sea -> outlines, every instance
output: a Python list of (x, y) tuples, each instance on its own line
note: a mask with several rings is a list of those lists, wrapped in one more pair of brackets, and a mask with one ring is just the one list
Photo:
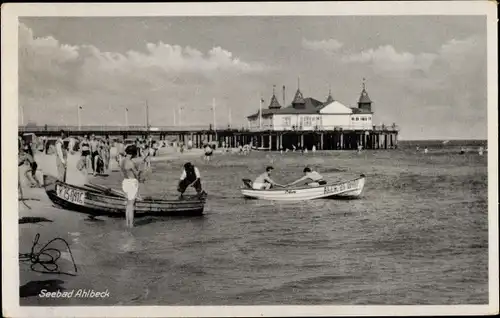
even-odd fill
[[(486, 142), (401, 142), (396, 150), (332, 151), (309, 153), (289, 152), (285, 153), (253, 151), (247, 156), (231, 153), (214, 155), (209, 163), (198, 157), (153, 163), (152, 169), (141, 189), (141, 195), (174, 196), (183, 163), (190, 161), (199, 168), (208, 197), (204, 216), (191, 218), (167, 218), (147, 217), (136, 219), (136, 227), (127, 231), (124, 219), (100, 217), (91, 221), (81, 214), (60, 210), (59, 227), (69, 242), (78, 268), (77, 276), (47, 275), (45, 279), (54, 281), (63, 289), (85, 288), (100, 291), (109, 290), (109, 298), (43, 299), (39, 297), (21, 297), (21, 305), (179, 305), (421, 305), (488, 304), (488, 190), (487, 155), (479, 156), (476, 149), (481, 145), (486, 148)], [(357, 200), (326, 199), (288, 203), (245, 199), (240, 192), (243, 178), (254, 178), (269, 165), (275, 166), (272, 178), (281, 183), (287, 183), (301, 177), (305, 165), (315, 169), (327, 179), (333, 181), (354, 178), (361, 174), (366, 174), (365, 190)], [(95, 179), (96, 183), (119, 188), (121, 180), (117, 171), (108, 177)], [(417, 152), (415, 146), (429, 147), (429, 153)], [(460, 154), (460, 147), (466, 147), (466, 154)], [(27, 275), (21, 270), (21, 279)]]

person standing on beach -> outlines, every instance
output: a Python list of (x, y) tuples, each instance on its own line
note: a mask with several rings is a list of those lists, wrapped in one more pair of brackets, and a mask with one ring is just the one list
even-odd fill
[(81, 170), (85, 168), (86, 173), (91, 166), (90, 161), (91, 154), (90, 149), (90, 143), (87, 135), (84, 135), (83, 139), (80, 144), (81, 154), (81, 165), (80, 163)]
[(106, 135), (104, 140), (103, 143), (104, 167), (105, 171), (109, 171), (110, 161), (110, 149), (111, 145), (110, 143), (110, 139), (108, 135)]
[(64, 182), (66, 181), (67, 159), (67, 150), (64, 144), (64, 141), (67, 137), (66, 133), (62, 130), (60, 132), (60, 137), (57, 139), (56, 144), (56, 164), (58, 172), (58, 180)]
[(96, 159), (95, 159), (98, 154), (98, 142), (96, 139), (94, 134), (92, 134), (90, 138), (90, 142), (91, 158), (91, 166), (92, 164), (93, 175), (96, 175), (96, 169), (95, 165)]
[(18, 166), (22, 166), (28, 164), (30, 167), (30, 169), (26, 170), (24, 174), (26, 178), (30, 183), (32, 187), (42, 187), (36, 175), (37, 165), (36, 161), (34, 159), (33, 153), (29, 144), (25, 144), (22, 140), (19, 144), (19, 155)]
[(144, 162), (146, 168), (149, 169), (151, 168), (151, 156), (153, 155), (154, 151), (155, 150), (151, 147), (149, 147), (150, 143), (149, 143), (144, 146), (146, 147), (143, 154), (144, 154), (143, 162)]
[(122, 182), (122, 188), (125, 193), (127, 197), (126, 214), (126, 227), (132, 228), (134, 224), (134, 207), (136, 199), (138, 194), (139, 188), (139, 182), (141, 179), (141, 175), (142, 171), (139, 170), (136, 164), (131, 160), (136, 157), (138, 149), (135, 145), (131, 145), (125, 148), (125, 157), (121, 161), (120, 165), (120, 169), (124, 178)]
[(119, 140), (115, 142), (116, 154), (116, 158), (115, 158), (118, 164), (119, 167), (121, 163), (121, 161), (125, 153), (125, 147), (122, 139)]
[(100, 175), (104, 174), (105, 157), (104, 142), (103, 140), (98, 140), (97, 154), (94, 158), (94, 165), (95, 169), (94, 171), (94, 175), (98, 174)]

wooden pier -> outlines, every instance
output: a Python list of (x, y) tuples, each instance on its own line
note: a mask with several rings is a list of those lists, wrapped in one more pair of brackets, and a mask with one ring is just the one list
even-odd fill
[(285, 130), (280, 131), (266, 130), (252, 131), (245, 129), (219, 129), (215, 130), (210, 127), (160, 127), (148, 130), (144, 127), (119, 127), (87, 126), (79, 128), (70, 126), (34, 127), (19, 127), (19, 134), (32, 133), (38, 136), (54, 137), (58, 136), (61, 129), (66, 131), (71, 136), (82, 136), (86, 135), (107, 136), (111, 138), (120, 138), (127, 139), (144, 138), (150, 135), (159, 140), (173, 139), (186, 143), (191, 140), (194, 147), (199, 148), (203, 147), (204, 143), (216, 143), (220, 148), (223, 144), (229, 147), (237, 147), (241, 145), (250, 144), (255, 147), (274, 151), (284, 149), (306, 149), (311, 150), (314, 145), (317, 150), (356, 150), (360, 144), (364, 149), (388, 149), (397, 148), (399, 129), (395, 126), (385, 126), (373, 126), (373, 130), (345, 130), (340, 128), (331, 130)]

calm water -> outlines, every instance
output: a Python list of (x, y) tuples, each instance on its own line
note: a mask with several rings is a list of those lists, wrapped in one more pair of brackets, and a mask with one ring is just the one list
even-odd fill
[[(67, 228), (79, 269), (78, 277), (58, 277), (70, 288), (110, 289), (111, 298), (102, 300), (73, 299), (71, 304), (176, 305), (260, 305), (283, 304), (486, 304), (488, 295), (487, 178), (487, 158), (473, 153), (459, 155), (448, 150), (417, 155), (413, 150), (353, 152), (334, 152), (314, 154), (253, 152), (248, 156), (216, 155), (212, 163), (204, 164), (200, 158), (189, 159), (201, 169), (204, 187), (209, 194), (205, 217), (190, 219), (140, 219), (137, 226), (129, 232), (124, 229), (124, 220), (103, 218), (101, 222), (85, 221), (83, 215), (61, 212), (67, 219), (61, 227)], [(279, 203), (243, 199), (238, 189), (242, 178), (255, 177), (268, 164), (275, 165), (275, 181), (289, 182), (299, 177), (305, 164), (317, 168), (327, 179), (348, 178), (363, 173), (367, 175), (366, 190), (360, 199), (350, 201), (322, 200), (293, 203)], [(145, 195), (161, 195), (174, 192), (183, 161), (154, 163), (154, 172), (141, 192)], [(99, 183), (120, 187), (119, 176), (113, 175)], [(26, 304), (47, 304), (47, 300), (22, 298)], [(68, 301), (52, 300), (50, 304), (68, 304)]]

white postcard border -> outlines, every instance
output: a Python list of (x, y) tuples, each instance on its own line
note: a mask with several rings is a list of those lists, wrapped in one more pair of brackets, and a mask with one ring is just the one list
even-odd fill
[[(346, 315), (371, 316), (408, 315), (454, 315), (491, 314), (498, 313), (498, 114), (498, 77), (497, 4), (492, 1), (399, 1), (369, 2), (287, 2), (237, 3), (94, 3), (23, 4), (9, 3), (2, 6), (2, 126), (2, 266), (3, 315), (9, 317), (54, 317), (58, 316), (87, 317), (138, 317), (142, 316), (159, 317), (185, 317), (218, 316), (224, 317), (253, 316), (328, 316)], [(19, 307), (19, 299), (18, 231), (17, 202), (17, 168), (15, 162), (18, 115), (17, 111), (18, 93), (17, 80), (18, 16), (179, 16), (196, 16), (257, 16), (361, 15), (487, 15), (488, 111), (488, 140), (489, 272), (489, 305), (427, 306), (196, 306), (58, 307)]]

